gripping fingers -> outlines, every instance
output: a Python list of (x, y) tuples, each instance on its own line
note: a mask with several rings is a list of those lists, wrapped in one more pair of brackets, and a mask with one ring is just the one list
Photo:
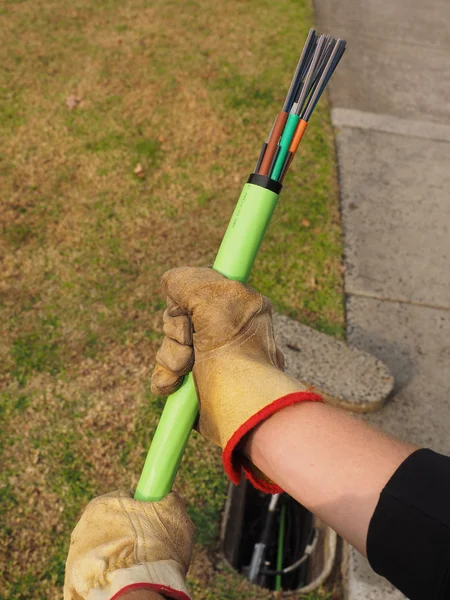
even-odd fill
[(163, 329), (166, 336), (177, 341), (179, 344), (192, 346), (193, 342), (192, 337), (192, 323), (190, 317), (180, 309), (176, 311), (173, 307), (169, 306), (164, 313), (163, 318), (164, 324)]
[(159, 395), (168, 395), (178, 388), (184, 375), (188, 373), (192, 368), (194, 361), (194, 351), (192, 346), (182, 345), (175, 340), (168, 337), (165, 337), (156, 357), (156, 366), (152, 376), (151, 387), (152, 393)]
[(194, 352), (192, 344), (192, 323), (190, 317), (168, 297), (168, 306), (163, 316), (165, 337), (156, 357), (156, 366), (152, 376), (151, 388), (153, 393), (160, 395), (168, 395), (176, 390), (179, 386), (184, 375), (190, 371), (194, 362)]

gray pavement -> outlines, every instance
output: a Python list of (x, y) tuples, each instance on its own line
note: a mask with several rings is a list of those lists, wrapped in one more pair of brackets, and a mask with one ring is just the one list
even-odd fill
[[(395, 376), (394, 397), (378, 412), (368, 418), (385, 430), (416, 443), (450, 454), (450, 79), (447, 75), (450, 68), (450, 3), (446, 0), (368, 0), (362, 3), (357, 0), (315, 0), (317, 29), (348, 39), (348, 49), (331, 83), (332, 120), (336, 128), (338, 161), (340, 179), (346, 272), (345, 287), (347, 298), (347, 331), (349, 344), (369, 352), (386, 363)], [(372, 572), (366, 560), (354, 550), (348, 549), (345, 571), (347, 600), (399, 600), (404, 597), (382, 578)]]

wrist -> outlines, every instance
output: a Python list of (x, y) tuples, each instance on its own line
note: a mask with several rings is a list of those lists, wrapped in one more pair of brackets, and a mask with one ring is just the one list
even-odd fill
[[(273, 424), (278, 421), (273, 418), (280, 413), (284, 413), (285, 409), (299, 405), (314, 404), (322, 403), (322, 398), (318, 395), (303, 388), (286, 394), (269, 403), (248, 419), (236, 430), (225, 446), (222, 456), (225, 470), (231, 481), (237, 485), (240, 480), (242, 469), (253, 486), (262, 491), (272, 494), (281, 493), (283, 490), (278, 483), (282, 484), (272, 477), (277, 474), (276, 469), (271, 468), (269, 474), (266, 457), (272, 458), (271, 453), (266, 451), (265, 444), (267, 437), (272, 435)], [(277, 436), (282, 435), (280, 428), (276, 426)], [(280, 446), (280, 439), (274, 444)], [(259, 454), (258, 449), (262, 450)]]
[(311, 402), (305, 401), (292, 406), (288, 406), (273, 414), (259, 424), (245, 436), (241, 443), (240, 449), (247, 459), (261, 469), (272, 470), (271, 465), (279, 448), (283, 455), (282, 444), (279, 443), (282, 439), (284, 429), (285, 419), (289, 413), (295, 416), (295, 421), (300, 428), (305, 424), (316, 421), (320, 416), (326, 405), (322, 402)]

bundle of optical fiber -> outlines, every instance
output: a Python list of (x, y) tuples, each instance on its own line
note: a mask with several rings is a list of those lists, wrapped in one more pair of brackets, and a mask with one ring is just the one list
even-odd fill
[(310, 118), (327, 84), (338, 64), (346, 48), (346, 41), (341, 39), (335, 39), (328, 35), (317, 36), (315, 30), (311, 29), (301, 55), (282, 109), (276, 117), (273, 126), (263, 147), (255, 169), (256, 173), (267, 176), (276, 181), (282, 182), (291, 164), (308, 124)]
[[(213, 268), (230, 279), (246, 282), (276, 205), (284, 179), (307, 127), (310, 118), (345, 50), (346, 40), (335, 39), (328, 35), (318, 35), (311, 29), (300, 57), (282, 109), (276, 117), (268, 137), (263, 146), (255, 169), (244, 186), (218, 252)], [(136, 499), (148, 501), (160, 500), (170, 492), (182, 457), (198, 412), (198, 404), (193, 377), (191, 372), (177, 391), (168, 397), (150, 448), (135, 494)]]

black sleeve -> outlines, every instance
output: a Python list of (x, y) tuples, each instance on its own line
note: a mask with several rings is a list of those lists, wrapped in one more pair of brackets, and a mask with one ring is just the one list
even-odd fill
[(372, 568), (387, 579), (411, 600), (450, 600), (450, 458), (426, 449), (421, 449), (409, 456), (399, 467), (383, 490), (369, 526), (367, 541), (367, 549), (368, 559)]

